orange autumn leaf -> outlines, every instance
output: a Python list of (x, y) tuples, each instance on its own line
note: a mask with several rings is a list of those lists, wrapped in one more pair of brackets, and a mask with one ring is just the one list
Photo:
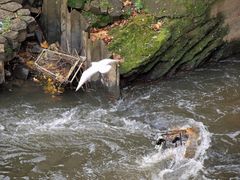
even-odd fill
[(133, 4), (132, 3), (131, 0), (124, 0), (123, 3), (124, 8), (125, 6), (129, 6)]
[(157, 22), (157, 23), (152, 25), (152, 29), (156, 31), (159, 31), (163, 24), (162, 22)]
[(41, 47), (45, 49), (47, 49), (49, 46), (47, 41), (43, 41), (45, 42), (40, 43)]
[(93, 42), (97, 40), (101, 40), (100, 39), (104, 41), (104, 42), (108, 44), (112, 39), (112, 38), (113, 37), (108, 35), (108, 31), (106, 30), (98, 30), (98, 32), (95, 28), (94, 30), (91, 34), (91, 39)]

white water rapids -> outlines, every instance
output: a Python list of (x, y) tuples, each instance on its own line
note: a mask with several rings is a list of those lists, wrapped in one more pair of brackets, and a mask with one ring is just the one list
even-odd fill
[[(79, 93), (67, 92), (56, 100), (42, 93), (41, 89), (35, 85), (27, 84), (21, 89), (16, 89), (12, 92), (0, 91), (0, 179), (143, 179), (183, 179), (219, 179), (240, 178), (239, 151), (240, 133), (240, 84), (240, 62), (230, 63), (224, 62), (224, 66), (216, 65), (206, 69), (201, 69), (183, 77), (177, 77), (171, 80), (153, 83), (146, 86), (138, 85), (124, 89), (122, 99), (112, 103), (107, 97), (98, 92), (87, 93), (83, 92)], [(160, 131), (175, 128), (183, 128), (185, 127), (194, 127), (200, 130), (197, 150), (193, 158), (185, 158), (183, 154), (186, 150), (185, 145), (163, 151), (156, 150), (154, 136)]]

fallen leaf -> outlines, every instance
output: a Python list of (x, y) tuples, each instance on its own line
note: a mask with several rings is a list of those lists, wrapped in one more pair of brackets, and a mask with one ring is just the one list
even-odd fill
[(40, 43), (41, 47), (45, 49), (47, 49), (49, 46), (47, 42), (48, 41), (43, 41), (45, 42)]
[(132, 4), (131, 0), (124, 0), (123, 2), (123, 6), (126, 7), (127, 6), (131, 6)]
[(162, 22), (157, 22), (157, 23), (152, 25), (152, 29), (156, 31), (159, 31), (161, 28), (163, 24)]

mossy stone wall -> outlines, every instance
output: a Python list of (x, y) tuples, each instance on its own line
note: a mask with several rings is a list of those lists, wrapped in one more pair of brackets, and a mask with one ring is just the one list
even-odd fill
[[(111, 32), (113, 36), (113, 40), (108, 47), (112, 52), (120, 54), (126, 61), (120, 66), (120, 72), (123, 78), (134, 79), (140, 76), (149, 79), (157, 79), (167, 75), (171, 75), (181, 69), (187, 70), (195, 68), (202, 64), (213, 56), (218, 49), (221, 49), (224, 43), (223, 38), (227, 34), (227, 29), (222, 26), (223, 22), (222, 18), (218, 16), (214, 18), (210, 17), (209, 12), (215, 0), (192, 1), (188, 0), (181, 0), (177, 1), (173, 0), (142, 0), (143, 6), (147, 13), (131, 18), (127, 26), (114, 28)], [(157, 31), (152, 29), (152, 25), (160, 21), (162, 24), (161, 28)]]

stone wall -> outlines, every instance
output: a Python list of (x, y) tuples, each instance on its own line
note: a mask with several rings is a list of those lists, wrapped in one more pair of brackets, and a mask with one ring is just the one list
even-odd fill
[[(30, 11), (27, 9), (23, 9), (23, 6), (21, 5), (22, 1), (5, 0), (1, 0), (0, 3), (0, 59), (1, 67), (3, 70), (4, 66), (4, 63), (13, 59), (17, 54), (20, 48), (22, 42), (26, 40), (28, 34), (32, 33), (34, 32), (36, 28), (36, 24), (35, 19), (31, 16), (30, 15)], [(1, 84), (4, 80), (4, 72), (3, 72), (1, 73), (0, 74), (0, 82)]]

